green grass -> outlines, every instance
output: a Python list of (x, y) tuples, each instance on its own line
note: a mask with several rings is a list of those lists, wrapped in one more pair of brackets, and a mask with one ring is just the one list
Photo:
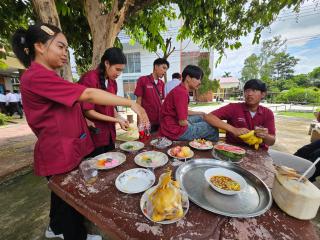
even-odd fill
[(312, 120), (316, 118), (315, 117), (313, 113), (299, 112), (278, 112), (278, 115), (286, 116), (291, 117), (301, 118), (310, 119)]
[(213, 106), (218, 105), (221, 103), (213, 102), (197, 102), (199, 103), (194, 102), (196, 103), (191, 103), (190, 102), (189, 107), (194, 107), (209, 106)]

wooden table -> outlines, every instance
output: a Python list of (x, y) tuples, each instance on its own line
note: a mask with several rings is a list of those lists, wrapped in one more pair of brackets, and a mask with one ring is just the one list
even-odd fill
[[(77, 170), (67, 174), (59, 175), (52, 177), (49, 183), (49, 187), (58, 195), (96, 225), (109, 236), (113, 239), (213, 239), (273, 239), (280, 240), (299, 239), (304, 240), (319, 239), (311, 221), (304, 221), (296, 219), (287, 215), (278, 208), (275, 204), (264, 214), (258, 217), (244, 219), (227, 217), (215, 214), (205, 210), (190, 202), (190, 207), (186, 217), (175, 223), (167, 225), (156, 224), (148, 220), (142, 213), (139, 205), (142, 194), (124, 194), (117, 190), (114, 183), (117, 176), (122, 172), (131, 168), (139, 167), (133, 161), (135, 154), (127, 154), (127, 160), (123, 165), (111, 170), (99, 171), (98, 180), (91, 186), (86, 185)], [(267, 152), (262, 150), (256, 151), (252, 150), (248, 150), (245, 159), (239, 165), (261, 178), (271, 189), (274, 177), (274, 169), (272, 161)], [(195, 151), (195, 158), (212, 158), (211, 151)], [(175, 169), (170, 160), (164, 167), (155, 169), (155, 173), (157, 177), (168, 167)], [(147, 144), (144, 150), (154, 150), (151, 146)]]

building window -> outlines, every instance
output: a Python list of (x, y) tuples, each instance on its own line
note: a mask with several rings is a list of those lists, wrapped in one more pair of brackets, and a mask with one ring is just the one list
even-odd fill
[(12, 85), (20, 85), (20, 82), (19, 77), (12, 77), (11, 80)]
[(131, 53), (125, 54), (125, 55), (127, 59), (127, 64), (123, 72), (126, 73), (140, 73), (141, 71), (141, 65), (140, 52), (135, 52), (137, 53)]
[(135, 97), (134, 92), (136, 87), (137, 79), (127, 79), (123, 80), (123, 85), (124, 95), (125, 97), (129, 97), (131, 100), (135, 100), (136, 99), (136, 95)]

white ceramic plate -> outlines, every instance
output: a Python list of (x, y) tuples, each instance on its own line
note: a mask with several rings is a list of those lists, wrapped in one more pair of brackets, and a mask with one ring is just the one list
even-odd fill
[(132, 194), (142, 192), (146, 190), (152, 186), (154, 184), (155, 180), (155, 176), (153, 172), (147, 169), (143, 168), (133, 168), (135, 169), (130, 169), (122, 173), (117, 177), (115, 182), (116, 188), (120, 191), (125, 193)]
[(133, 152), (141, 150), (144, 146), (144, 143), (137, 141), (130, 141), (123, 143), (119, 146), (121, 150), (129, 152)]
[(194, 140), (190, 142), (189, 141), (189, 145), (194, 148), (200, 150), (209, 150), (213, 148), (213, 146), (212, 142), (207, 140), (205, 143), (206, 144), (201, 144)]
[(147, 152), (143, 152), (135, 156), (134, 160), (137, 165), (148, 168), (148, 167), (152, 168), (159, 167), (165, 165), (168, 161), (168, 156), (165, 154), (161, 152), (155, 151), (145, 151)]
[[(150, 194), (155, 190), (157, 186), (155, 186), (145, 191), (141, 198), (140, 202), (140, 206), (141, 210), (146, 217), (151, 221), (154, 222), (151, 217), (152, 215), (152, 210), (151, 203), (149, 199)], [(180, 218), (170, 220), (166, 220), (157, 222), (157, 223), (164, 224), (170, 224), (178, 221), (184, 217), (188, 211), (189, 207), (189, 202), (187, 193), (181, 190), (182, 196), (182, 200), (183, 216)]]
[[(107, 169), (111, 169), (116, 167), (120, 165), (126, 161), (126, 157), (125, 154), (118, 152), (108, 152), (99, 155), (87, 161), (90, 162), (92, 167), (98, 169), (102, 170)], [(106, 161), (106, 163), (104, 166), (98, 165), (98, 161), (101, 160), (106, 160), (108, 159), (110, 161)]]
[(190, 155), (187, 157), (179, 157), (171, 155), (171, 149), (173, 148), (170, 148), (167, 152), (168, 155), (173, 158), (181, 160), (192, 158), (194, 156), (194, 152), (190, 149)]
[[(230, 195), (237, 194), (241, 192), (246, 189), (247, 184), (245, 180), (242, 176), (235, 172), (227, 169), (225, 168), (210, 168), (206, 170), (204, 174), (206, 180), (213, 189), (223, 194)], [(225, 176), (230, 178), (240, 184), (240, 189), (239, 191), (227, 190), (222, 189), (216, 186), (212, 183), (211, 184), (210, 178), (213, 176)]]

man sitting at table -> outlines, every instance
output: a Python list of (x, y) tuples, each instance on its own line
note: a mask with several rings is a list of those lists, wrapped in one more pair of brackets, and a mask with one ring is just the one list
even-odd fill
[[(260, 146), (266, 149), (275, 143), (275, 124), (273, 112), (269, 109), (260, 105), (261, 100), (266, 96), (267, 88), (265, 83), (257, 79), (251, 79), (244, 84), (244, 94), (245, 102), (237, 103), (232, 103), (213, 111), (205, 116), (204, 119), (210, 124), (215, 127), (226, 130), (226, 142), (233, 144), (245, 144), (239, 137), (240, 135), (245, 134), (252, 130), (256, 130), (255, 135), (263, 139), (263, 141)], [(227, 122), (221, 121), (226, 120)]]
[(187, 65), (182, 73), (182, 83), (176, 87), (167, 95), (161, 108), (160, 121), (160, 135), (168, 138), (172, 140), (178, 140), (187, 141), (199, 138), (204, 138), (213, 141), (218, 141), (218, 130), (207, 123), (203, 120), (204, 112), (196, 112), (188, 110), (189, 96), (189, 91), (198, 89), (201, 83), (201, 79), (203, 75), (202, 69), (193, 65)]

